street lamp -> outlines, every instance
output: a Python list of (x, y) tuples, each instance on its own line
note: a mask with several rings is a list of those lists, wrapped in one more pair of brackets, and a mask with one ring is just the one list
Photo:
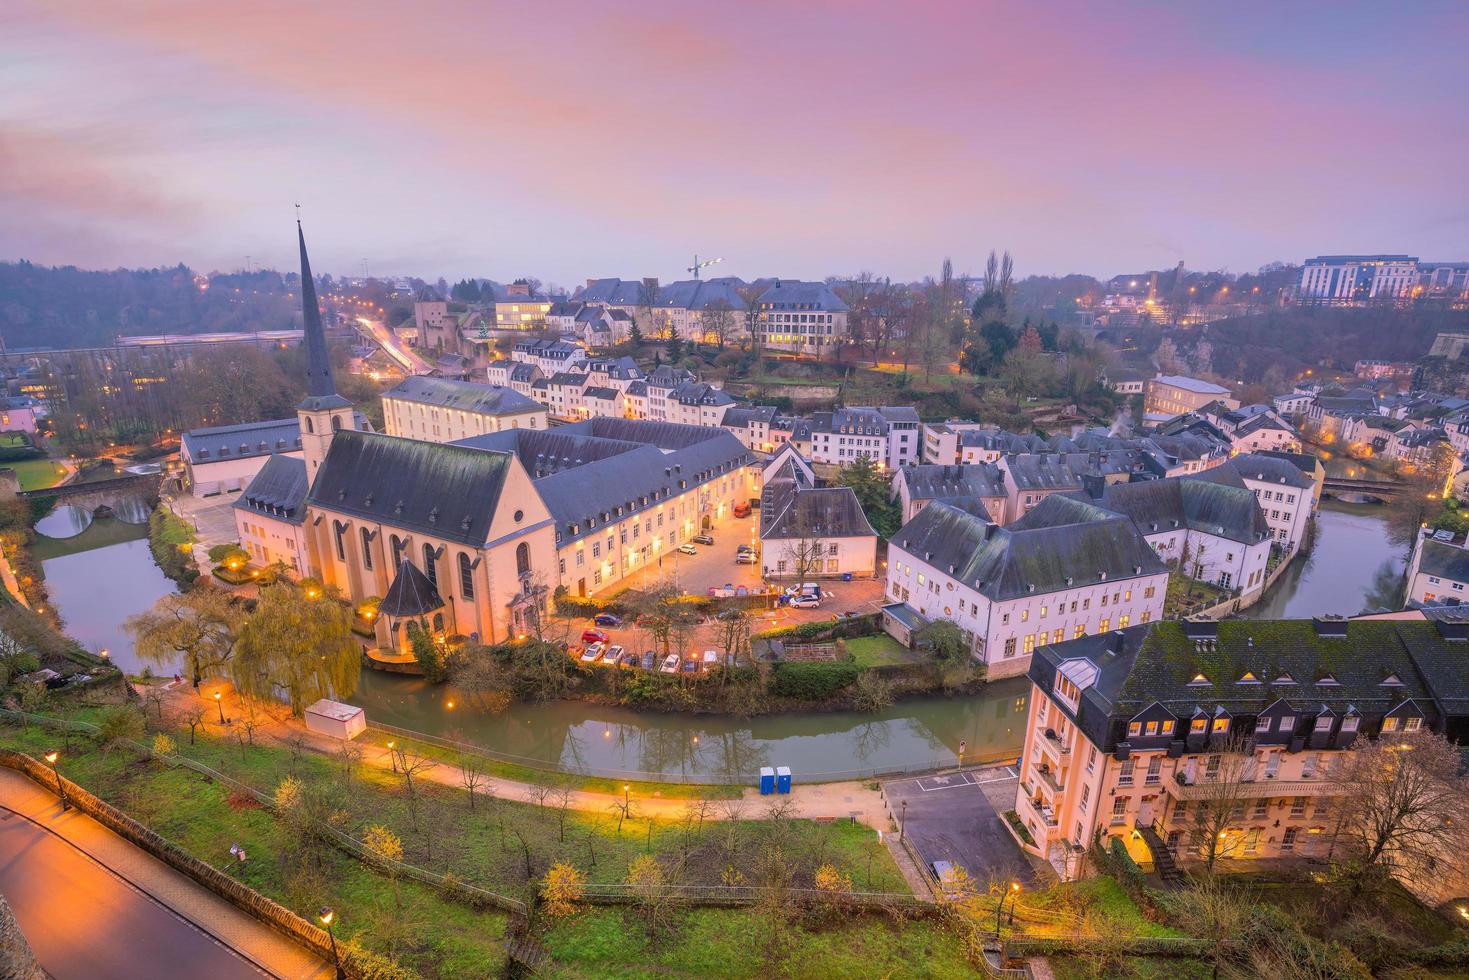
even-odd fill
[(909, 802), (905, 799), (901, 801), (900, 818), (900, 843), (904, 840), (906, 817), (906, 809)]
[(57, 766), (59, 752), (54, 749), (44, 754), (43, 758), (51, 766), (56, 782), (61, 804), (63, 811), (69, 810), (70, 806)]
[[(1018, 897), (1021, 887), (1018, 882), (1012, 881), (1009, 886), (1009, 891), (1001, 894), (999, 902), (997, 906), (994, 939), (999, 942), (1001, 919), (1006, 898), (1013, 896), (1018, 902)], [(1014, 917), (1014, 901), (1012, 901), (1010, 916), (1010, 924), (1013, 925)]]
[(625, 806), (630, 803), (630, 787), (629, 783), (624, 785), (625, 802)]
[(396, 745), (395, 740), (388, 740), (387, 747), (389, 751), (392, 769), (395, 774), (397, 773), (397, 759), (395, 751)]
[(333, 956), (336, 977), (340, 980), (344, 980), (345, 974), (341, 962), (338, 948), (335, 942), (333, 926), (335, 919), (335, 912), (330, 906), (323, 906), (320, 910), (319, 919), (328, 934)]
[(219, 718), (221, 726), (225, 724), (225, 719), (222, 708), (222, 692), (217, 691), (213, 694), (219, 713)]

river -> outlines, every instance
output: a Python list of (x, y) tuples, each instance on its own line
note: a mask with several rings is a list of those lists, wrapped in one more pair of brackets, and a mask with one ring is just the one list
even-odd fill
[(1310, 555), (1297, 559), (1263, 600), (1241, 614), (1254, 619), (1303, 618), (1330, 614), (1351, 615), (1399, 607), (1405, 559), (1402, 553), (1388, 542), (1381, 505), (1344, 503), (1326, 498), (1317, 514), (1315, 541)]
[[(763, 766), (789, 766), (798, 778), (828, 778), (877, 770), (927, 767), (954, 763), (963, 740), (966, 761), (1013, 757), (1022, 745), (1028, 687), (1023, 678), (992, 684), (973, 697), (909, 699), (878, 713), (792, 713), (741, 719), (718, 716), (644, 713), (574, 701), (513, 705), (499, 715), (488, 715), (446, 687), (434, 687), (419, 679), (364, 670), (359, 690), (350, 700), (364, 707), (371, 720), (489, 748), (507, 757), (616, 776), (659, 773), (692, 780), (752, 772)], [(104, 517), (65, 540), (39, 539), (36, 546), (51, 598), (71, 634), (88, 649), (108, 649), (113, 660), (129, 674), (143, 669), (120, 623), (174, 589), (152, 560), (143, 529)], [(1386, 541), (1380, 508), (1325, 501), (1318, 517), (1314, 552), (1287, 572), (1268, 598), (1245, 613), (1252, 618), (1301, 617), (1331, 613), (1353, 614), (1384, 604), (1380, 595), (1400, 577), (1404, 561)], [(69, 516), (56, 526), (70, 530), (80, 523)]]

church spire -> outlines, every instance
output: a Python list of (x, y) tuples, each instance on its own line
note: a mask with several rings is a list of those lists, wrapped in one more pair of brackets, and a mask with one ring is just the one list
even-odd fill
[(334, 385), (315, 286), (311, 271), (301, 223), (298, 216), (298, 234), (301, 268), (301, 288), (302, 294), (308, 401), (336, 396), (337, 392)]

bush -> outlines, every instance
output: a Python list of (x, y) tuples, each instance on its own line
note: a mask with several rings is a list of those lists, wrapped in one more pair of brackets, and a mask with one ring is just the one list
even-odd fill
[(857, 680), (861, 670), (853, 663), (812, 662), (788, 662), (776, 665), (770, 691), (776, 695), (814, 701), (828, 699)]
[(102, 710), (98, 720), (98, 738), (104, 745), (123, 740), (138, 740), (145, 732), (145, 719), (140, 709), (130, 704), (110, 706)]
[(414, 655), (427, 680), (435, 684), (443, 682), (446, 678), (446, 670), (444, 660), (433, 640), (417, 621), (410, 620), (407, 626), (407, 636)]
[(190, 526), (159, 505), (149, 517), (149, 534), (150, 548), (157, 564), (166, 575), (177, 582), (184, 588), (191, 586), (200, 574), (189, 558), (194, 536)]
[(208, 551), (208, 555), (211, 561), (218, 563), (224, 563), (229, 556), (236, 555), (244, 562), (249, 561), (249, 555), (236, 543), (223, 543), (211, 547)]
[(0, 463), (16, 462), (26, 460), (43, 458), (45, 455), (44, 451), (34, 446), (26, 446), (24, 447), (0, 447)]

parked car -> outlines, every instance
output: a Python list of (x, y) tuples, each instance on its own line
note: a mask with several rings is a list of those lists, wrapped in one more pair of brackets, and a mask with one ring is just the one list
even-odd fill
[(664, 660), (660, 668), (660, 673), (675, 673), (678, 671), (680, 658), (675, 654), (669, 654)]
[(746, 501), (741, 501), (734, 506), (733, 511), (733, 516), (737, 518), (746, 518), (750, 516), (751, 512), (751, 505)]
[(690, 555), (697, 555), (697, 549), (693, 544), (685, 543), (678, 546), (677, 551), (683, 554)]
[(821, 600), (819, 596), (807, 594), (801, 594), (792, 597), (789, 601), (789, 606), (797, 608), (819, 608), (821, 604)]
[(616, 666), (620, 661), (624, 652), (624, 647), (613, 645), (607, 647), (600, 660), (600, 664), (604, 666)]
[(593, 621), (595, 626), (604, 627), (619, 627), (623, 625), (623, 620), (615, 614), (603, 612), (594, 616)]
[(736, 564), (754, 564), (758, 563), (758, 559), (753, 551), (742, 551), (737, 554), (736, 559)]
[(641, 668), (646, 671), (650, 671), (654, 670), (657, 661), (656, 654), (652, 651), (647, 651), (642, 655), (640, 664)]
[(700, 667), (696, 660), (691, 658), (682, 664), (682, 673), (696, 673)]
[(712, 536), (706, 533), (702, 533), (692, 537), (691, 540), (695, 543), (710, 546), (714, 545), (715, 542)]
[(754, 550), (752, 546), (748, 544), (741, 544), (737, 546), (737, 554), (744, 553), (753, 553)]
[(608, 634), (600, 629), (588, 628), (582, 633), (581, 637), (582, 643), (599, 643), (606, 644), (610, 640)]
[(594, 642), (587, 647), (583, 652), (580, 659), (583, 663), (594, 663), (600, 658), (605, 648), (604, 644), (600, 642)]

